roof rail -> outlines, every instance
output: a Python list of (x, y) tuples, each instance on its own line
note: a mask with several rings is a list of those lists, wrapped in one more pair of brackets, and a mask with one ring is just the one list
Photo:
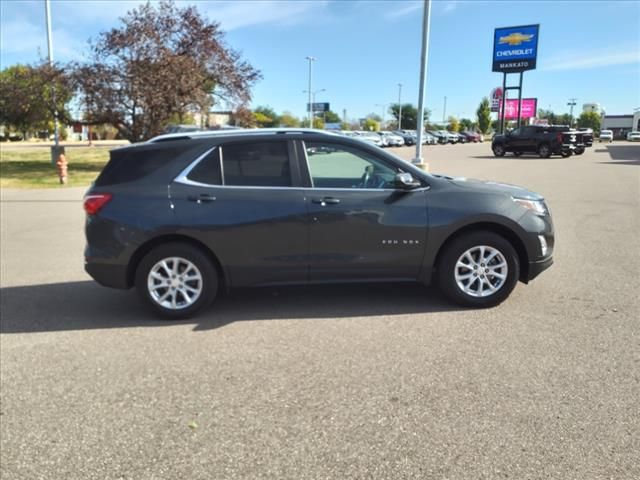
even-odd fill
[(326, 135), (337, 135), (336, 133), (323, 130), (303, 128), (263, 128), (261, 129), (240, 129), (218, 130), (205, 131), (185, 132), (181, 132), (159, 135), (148, 140), (147, 143), (154, 143), (173, 140), (193, 139), (197, 138), (238, 136), (242, 135), (287, 134), (299, 134), (310, 133)]

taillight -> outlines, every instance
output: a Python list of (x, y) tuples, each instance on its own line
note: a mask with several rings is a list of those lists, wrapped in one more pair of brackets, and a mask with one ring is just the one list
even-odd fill
[(563, 134), (561, 133), (557, 133), (557, 142), (559, 143), (563, 143)]
[(110, 193), (97, 193), (95, 194), (91, 194), (84, 197), (84, 209), (88, 215), (95, 215), (111, 200), (112, 196)]

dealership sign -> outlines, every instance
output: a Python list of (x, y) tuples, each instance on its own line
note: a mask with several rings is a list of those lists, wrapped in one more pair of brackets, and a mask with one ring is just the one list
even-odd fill
[[(537, 105), (537, 98), (522, 98), (522, 111), (521, 118), (523, 119), (532, 118), (536, 117)], [(514, 120), (518, 118), (518, 99), (507, 99), (506, 102), (505, 119), (510, 120)]]
[[(325, 102), (326, 103), (313, 103), (311, 104), (313, 112), (325, 112), (330, 111), (330, 104)], [(310, 105), (308, 102), (307, 104), (307, 111), (309, 111), (309, 107)]]
[(499, 87), (495, 87), (491, 92), (490, 97), (491, 101), (490, 110), (492, 112), (498, 112), (503, 95), (503, 90)]
[(497, 72), (509, 73), (518, 72), (535, 69), (536, 65), (539, 29), (539, 25), (527, 25), (525, 26), (499, 28), (495, 29), (494, 34), (493, 63), (492, 71)]

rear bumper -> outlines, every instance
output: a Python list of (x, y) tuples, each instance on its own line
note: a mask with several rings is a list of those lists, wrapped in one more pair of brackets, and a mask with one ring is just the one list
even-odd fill
[(529, 262), (528, 277), (528, 282), (534, 279), (540, 274), (547, 269), (553, 264), (553, 257), (551, 256), (543, 260), (536, 262)]
[(85, 271), (98, 283), (103, 286), (120, 289), (127, 289), (131, 287), (128, 283), (127, 267), (123, 265), (112, 264), (96, 263), (85, 261)]

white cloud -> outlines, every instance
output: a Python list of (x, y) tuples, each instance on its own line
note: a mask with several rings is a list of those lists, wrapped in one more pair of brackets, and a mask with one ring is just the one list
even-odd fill
[(560, 55), (556, 55), (541, 63), (540, 70), (545, 71), (553, 71), (574, 70), (591, 69), (619, 65), (627, 65), (640, 63), (640, 51), (635, 47), (629, 48), (612, 48), (597, 50), (585, 50), (578, 52), (566, 52)]
[(390, 12), (387, 16), (393, 18), (400, 17), (412, 13), (421, 9), (424, 3), (420, 1), (412, 1), (410, 2), (403, 2), (407, 4), (400, 8), (395, 9)]
[(454, 12), (457, 8), (458, 4), (458, 0), (449, 0), (445, 2), (444, 7), (442, 11), (442, 13), (447, 14)]

